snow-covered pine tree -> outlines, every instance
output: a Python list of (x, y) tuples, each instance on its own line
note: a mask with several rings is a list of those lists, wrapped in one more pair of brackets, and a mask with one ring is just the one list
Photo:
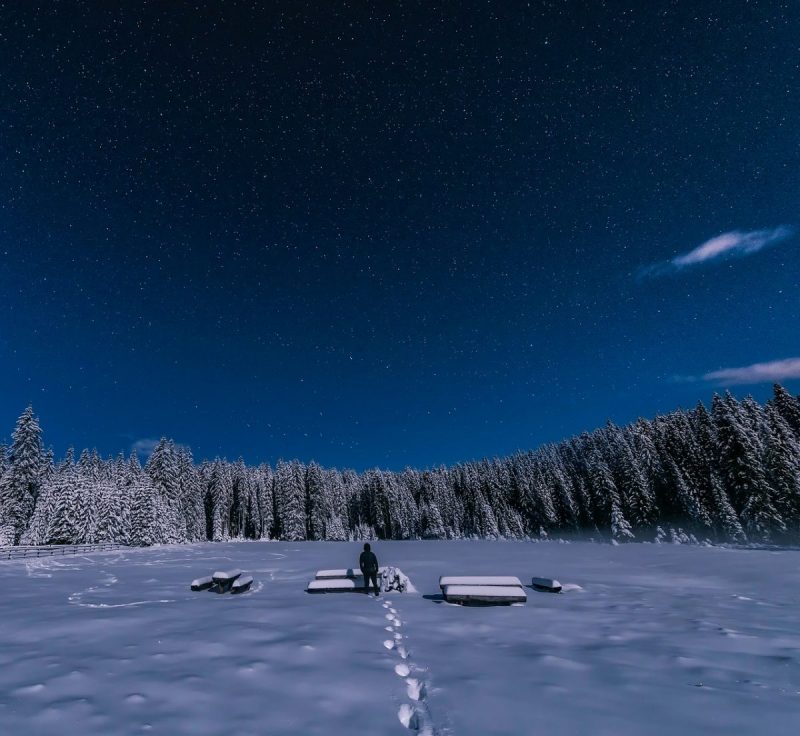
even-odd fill
[(100, 480), (93, 486), (93, 493), (96, 503), (96, 528), (93, 541), (100, 543), (109, 543), (128, 544), (131, 530), (129, 498), (124, 487), (118, 483), (107, 480)]
[(792, 531), (800, 531), (800, 442), (782, 415), (774, 404), (769, 404), (766, 411), (769, 434), (766, 444), (765, 461), (765, 468), (769, 485), (774, 491), (775, 509)]
[(131, 507), (130, 512), (130, 529), (129, 544), (136, 546), (148, 546), (163, 543), (163, 528), (159, 518), (159, 496), (148, 474), (142, 472), (133, 477), (129, 489)]
[(713, 402), (713, 416), (717, 432), (719, 460), (724, 486), (735, 507), (740, 508), (739, 515), (747, 535), (752, 539), (769, 539), (773, 532), (783, 533), (786, 527), (774, 505), (774, 490), (769, 486), (760, 453), (759, 440), (752, 429), (746, 425), (747, 418), (731, 395), (727, 394), (725, 398), (715, 395)]
[(513, 456), (511, 466), (511, 477), (516, 489), (515, 494), (521, 499), (521, 513), (525, 528), (525, 533), (531, 536), (538, 534), (539, 528), (551, 528), (557, 524), (557, 517), (550, 488), (544, 477), (541, 458), (530, 454)]
[(18, 419), (12, 438), (12, 443), (6, 463), (6, 469), (0, 480), (0, 519), (6, 528), (5, 536), (12, 536), (11, 542), (16, 545), (22, 536), (33, 513), (40, 486), (42, 473), (45, 467), (40, 425), (30, 405)]
[(53, 508), (47, 533), (46, 544), (86, 544), (94, 542), (97, 523), (97, 516), (94, 480), (91, 476), (85, 476), (79, 465), (60, 470), (56, 478), (56, 485), (52, 490), (54, 494)]
[(204, 492), (199, 472), (194, 464), (191, 452), (188, 448), (182, 447), (176, 450), (177, 469), (185, 523), (187, 541), (194, 542), (205, 540), (207, 528), (205, 514)]
[(273, 488), (274, 482), (272, 469), (268, 464), (260, 465), (258, 470), (257, 491), (257, 496), (259, 513), (258, 536), (262, 539), (268, 539), (272, 537), (274, 524), (274, 503)]
[(611, 471), (599, 451), (596, 448), (589, 462), (588, 468), (592, 481), (592, 494), (595, 499), (596, 506), (604, 511), (613, 539), (620, 542), (629, 541), (635, 537), (628, 522), (621, 504), (619, 493), (613, 479)]
[(325, 485), (328, 490), (326, 497), (327, 502), (325, 528), (325, 539), (331, 541), (344, 541), (348, 540), (349, 522), (347, 514), (346, 492), (342, 476), (337, 469), (326, 471), (326, 478)]
[(145, 471), (149, 476), (157, 495), (156, 504), (161, 530), (162, 541), (166, 543), (181, 543), (186, 541), (186, 530), (185, 515), (182, 502), (182, 495), (178, 472), (178, 462), (174, 442), (162, 437), (157, 444), (150, 456), (145, 467)]
[(348, 537), (348, 534), (339, 515), (336, 515), (326, 520), (326, 541), (347, 541)]
[(322, 468), (313, 460), (306, 468), (305, 486), (306, 510), (306, 537), (311, 540), (324, 540), (326, 536), (325, 523), (328, 516), (328, 504)]
[(436, 495), (435, 486), (436, 482), (434, 474), (430, 471), (422, 472), (421, 483), (420, 528), (420, 535), (425, 539), (447, 539), (447, 534), (438, 504), (435, 499)]
[(666, 466), (670, 475), (675, 495), (684, 512), (683, 517), (689, 521), (693, 527), (699, 526), (706, 530), (712, 527), (712, 519), (698, 497), (691, 482), (686, 477), (681, 469), (672, 457), (667, 457)]
[(609, 422), (607, 429), (609, 440), (609, 448), (613, 461), (612, 472), (615, 484), (619, 492), (621, 504), (628, 509), (629, 519), (633, 528), (648, 527), (653, 522), (654, 508), (654, 500), (644, 470), (634, 454), (631, 442), (626, 434), (615, 425)]
[(247, 516), (250, 503), (251, 488), (249, 472), (241, 456), (230, 469), (231, 481), (231, 502), (229, 512), (229, 521), (230, 537), (235, 538), (244, 538), (248, 522)]
[(620, 508), (619, 504), (616, 500), (612, 500), (611, 509), (611, 531), (613, 540), (619, 542), (632, 541), (635, 537), (630, 526)]
[(561, 459), (554, 446), (547, 446), (541, 451), (544, 458), (543, 475), (546, 484), (552, 489), (551, 494), (555, 509), (555, 513), (560, 527), (576, 529), (580, 526), (580, 509), (575, 497), (575, 490), (571, 481), (568, 477)]
[(710, 484), (716, 510), (716, 522), (726, 540), (742, 544), (748, 540), (738, 517), (726, 494), (723, 484), (716, 469), (712, 468), (710, 472)]
[(246, 489), (247, 493), (245, 501), (243, 534), (245, 538), (252, 539), (257, 539), (261, 538), (261, 524), (259, 499), (261, 476), (258, 468), (254, 468), (246, 467)]
[(335, 469), (326, 471), (326, 478), (325, 485), (328, 489), (327, 498), (328, 507), (326, 511), (325, 530), (325, 538), (333, 542), (344, 542), (347, 538), (350, 527), (350, 523), (347, 512), (347, 494), (341, 473)]
[(64, 481), (57, 472), (49, 474), (42, 484), (36, 503), (34, 513), (26, 530), (19, 541), (21, 545), (43, 545), (48, 543), (48, 533), (55, 508), (57, 496)]
[(800, 438), (800, 397), (793, 397), (781, 384), (774, 384), (773, 389), (773, 397), (768, 403), (773, 406), (794, 433), (799, 440)]
[(210, 521), (210, 540), (215, 541), (224, 541), (230, 538), (230, 511), (233, 492), (231, 474), (223, 461), (218, 458), (209, 466), (206, 495), (206, 513)]
[(296, 460), (289, 462), (279, 460), (276, 467), (274, 491), (276, 496), (278, 515), (280, 526), (280, 538), (289, 541), (298, 541), (306, 539), (305, 482), (305, 468)]

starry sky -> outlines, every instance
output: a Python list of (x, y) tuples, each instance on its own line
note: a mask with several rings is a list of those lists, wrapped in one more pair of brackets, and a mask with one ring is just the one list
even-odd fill
[(766, 399), (775, 378), (800, 393), (800, 216), (800, 5), (790, 2), (470, 2), (138, 2), (3, 3), (0, 8), (0, 416), (5, 436), (30, 401), (57, 456), (71, 444), (108, 454), (146, 448), (162, 434), (191, 447), (197, 459), (242, 456), (251, 463), (294, 457), (342, 467), (426, 467), (527, 449), (602, 425), (692, 405), (724, 388)]

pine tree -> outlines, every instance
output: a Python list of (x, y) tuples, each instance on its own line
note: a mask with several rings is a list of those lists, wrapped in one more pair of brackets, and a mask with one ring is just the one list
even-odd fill
[(85, 544), (94, 542), (97, 523), (97, 513), (94, 492), (93, 477), (82, 474), (80, 466), (68, 468), (58, 473), (53, 490), (52, 512), (46, 536), (46, 544)]
[(738, 543), (743, 543), (747, 541), (747, 538), (743, 528), (726, 494), (721, 480), (715, 469), (710, 470), (710, 481), (716, 509), (718, 522), (726, 539)]
[(791, 395), (785, 388), (778, 384), (774, 384), (773, 389), (774, 396), (769, 402), (795, 434), (800, 440), (800, 399)]
[(767, 480), (760, 452), (759, 441), (752, 429), (746, 425), (747, 419), (729, 393), (724, 399), (714, 396), (713, 415), (717, 431), (720, 465), (726, 490), (736, 506), (740, 508), (740, 518), (749, 537), (757, 539), (769, 539), (773, 531), (785, 532), (785, 524), (775, 508), (773, 499), (774, 493)]
[(774, 491), (775, 508), (780, 516), (788, 521), (789, 526), (796, 532), (800, 527), (800, 443), (784, 418), (774, 405), (768, 405), (767, 410), (769, 433), (766, 445), (765, 466), (768, 483)]
[(177, 467), (181, 501), (181, 505), (184, 511), (186, 540), (190, 542), (195, 542), (207, 539), (207, 524), (205, 514), (204, 494), (200, 474), (194, 465), (191, 451), (183, 447), (177, 454)]
[(306, 539), (305, 482), (305, 468), (296, 460), (289, 463), (280, 460), (276, 466), (275, 477), (275, 491), (280, 528), (280, 538), (289, 541), (300, 541)]
[(612, 538), (616, 541), (629, 541), (634, 539), (634, 535), (629, 524), (621, 510), (617, 501), (613, 500), (611, 507), (611, 526)]
[(150, 477), (154, 491), (158, 497), (155, 501), (160, 516), (161, 532), (162, 541), (166, 543), (181, 543), (187, 540), (186, 532), (185, 513), (183, 507), (182, 491), (179, 479), (177, 454), (173, 442), (162, 437), (151, 454), (145, 467), (145, 471)]
[(306, 537), (311, 540), (322, 540), (326, 538), (326, 519), (328, 515), (328, 503), (326, 498), (324, 478), (322, 468), (315, 462), (311, 462), (306, 469), (305, 487), (306, 491), (306, 516), (307, 524)]
[(218, 458), (209, 466), (206, 496), (206, 515), (209, 522), (209, 538), (213, 541), (224, 541), (230, 538), (230, 511), (233, 492), (231, 475), (223, 462)]
[(272, 537), (275, 519), (274, 512), (274, 497), (273, 490), (274, 482), (272, 468), (268, 465), (262, 465), (259, 469), (259, 478), (257, 486), (257, 496), (259, 512), (259, 538), (268, 539)]
[(133, 479), (129, 489), (131, 506), (130, 515), (130, 529), (129, 544), (136, 546), (149, 546), (156, 544), (163, 543), (162, 532), (162, 527), (158, 519), (159, 505), (158, 501), (159, 497), (150, 477), (146, 473), (141, 473)]
[(245, 538), (248, 524), (248, 511), (250, 504), (250, 497), (252, 492), (249, 472), (241, 456), (231, 469), (231, 499), (228, 524), (231, 538)]
[(128, 544), (130, 536), (130, 510), (128, 502), (128, 497), (120, 485), (107, 481), (101, 481), (93, 487), (93, 493), (96, 503), (96, 528), (93, 541), (100, 543), (109, 543)]
[(61, 488), (63, 481), (59, 473), (52, 473), (43, 483), (36, 504), (34, 513), (26, 530), (20, 540), (20, 544), (27, 545), (42, 545), (47, 544), (49, 527), (55, 510), (57, 495)]
[(15, 430), (12, 436), (13, 440), (7, 461), (7, 467), (0, 481), (0, 517), (7, 528), (6, 535), (12, 536), (12, 543), (17, 545), (33, 513), (40, 486), (42, 473), (45, 466), (41, 438), (41, 429), (30, 405), (18, 419)]
[(447, 539), (447, 533), (436, 498), (437, 494), (436, 489), (437, 480), (433, 472), (426, 471), (422, 474), (421, 483), (421, 501), (420, 518), (421, 536), (426, 539)]

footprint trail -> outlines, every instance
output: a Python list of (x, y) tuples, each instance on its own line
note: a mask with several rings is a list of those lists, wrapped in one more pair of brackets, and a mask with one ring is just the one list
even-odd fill
[[(403, 643), (404, 637), (398, 630), (404, 625), (397, 610), (393, 607), (391, 601), (384, 601), (382, 605), (387, 611), (385, 618), (390, 624), (384, 628), (388, 632), (393, 632), (393, 640), (388, 639), (382, 643), (389, 653), (396, 653), (400, 660), (394, 667), (395, 674), (404, 680), (406, 696), (410, 702), (403, 703), (398, 710), (397, 715), (398, 719), (403, 726), (421, 736), (436, 736), (429, 708), (427, 704), (427, 692), (426, 681), (419, 675), (424, 675), (424, 671), (416, 667), (409, 659), (409, 652)], [(418, 676), (412, 677), (412, 673)]]

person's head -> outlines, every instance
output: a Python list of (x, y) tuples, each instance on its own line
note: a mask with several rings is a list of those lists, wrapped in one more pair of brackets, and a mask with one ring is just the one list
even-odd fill
[(371, 549), (371, 547), (369, 543), (365, 543), (364, 546), (364, 551), (370, 551)]

